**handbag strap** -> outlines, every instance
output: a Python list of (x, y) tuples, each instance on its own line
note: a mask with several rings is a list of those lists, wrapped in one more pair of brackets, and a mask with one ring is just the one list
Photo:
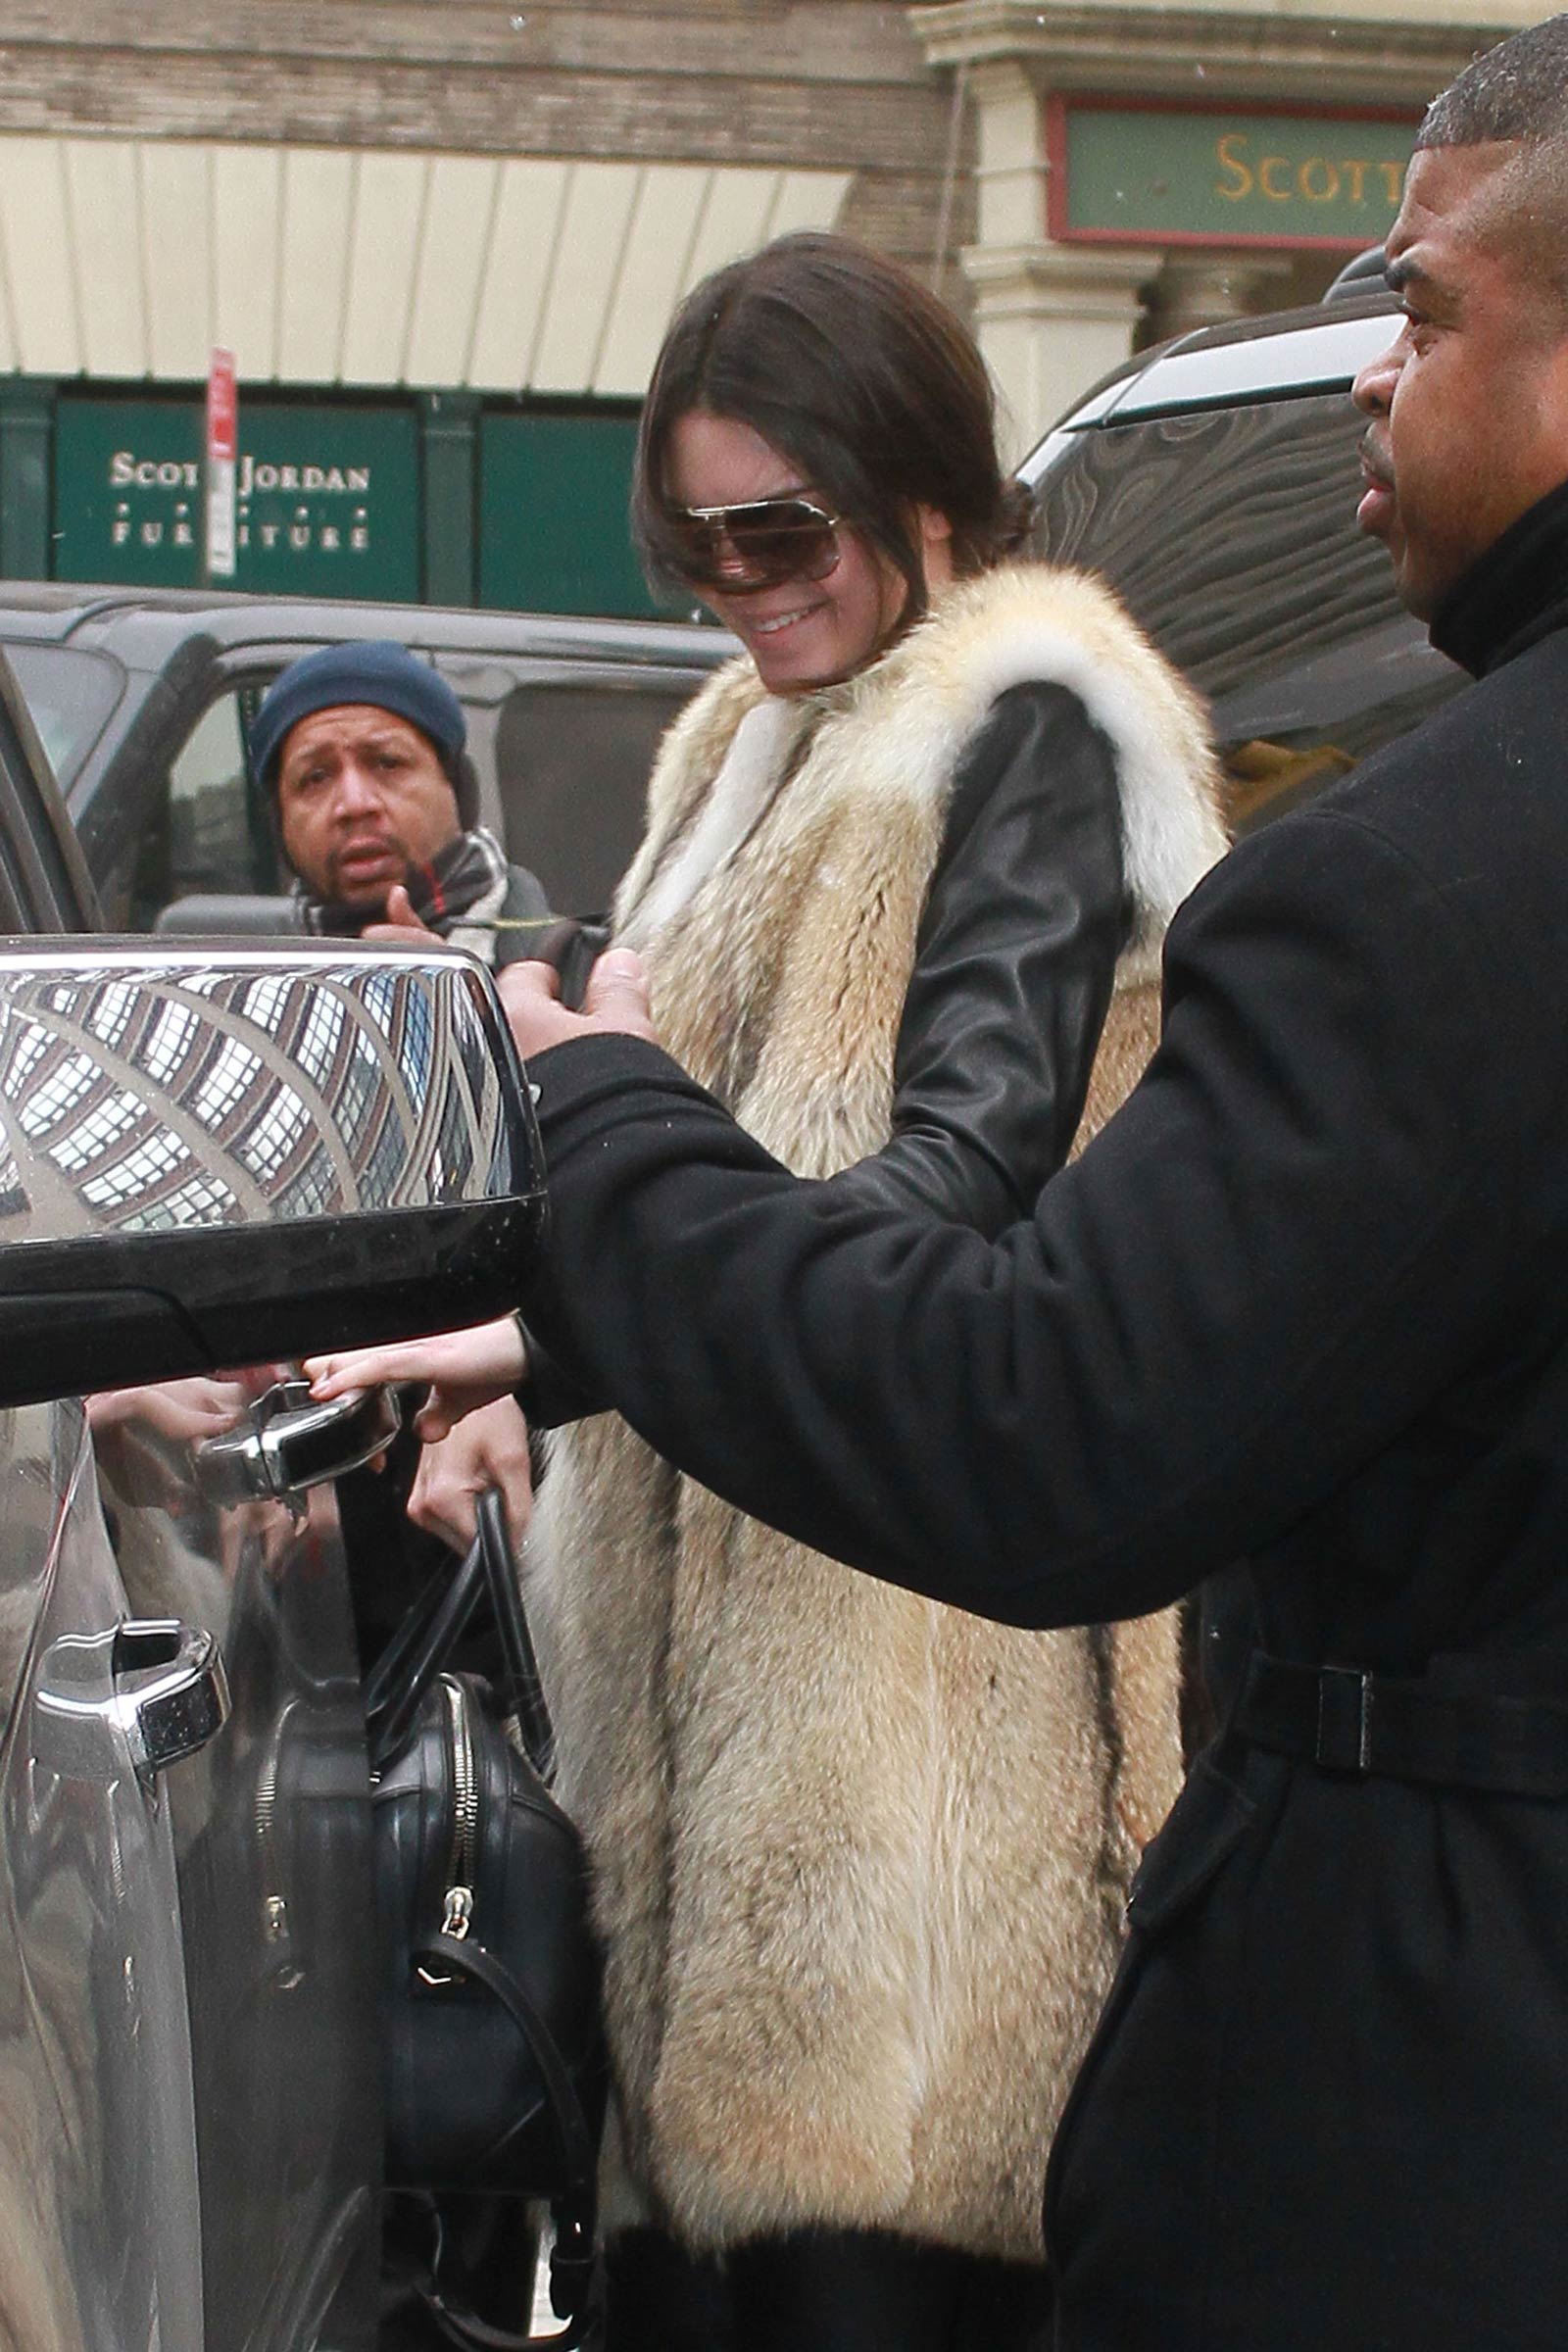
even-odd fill
[(442, 2335), (463, 2352), (559, 2352), (583, 2344), (595, 2317), (586, 2304), (567, 2318), (561, 2328), (545, 2336), (496, 2326), (466, 2305), (455, 2303), (441, 2283), (446, 2230), (440, 2207), (431, 2199), (428, 2214), (435, 2239), (427, 2278), (413, 2281), (415, 2293)]
[(525, 1753), (547, 1787), (553, 1777), (554, 1734), (522, 1599), (520, 1577), (509, 1531), (504, 1498), (499, 1486), (491, 1485), (476, 1495), (477, 1529), (505, 1663), (504, 1699), (508, 1710), (515, 1719)]
[(367, 1679), (364, 1701), (371, 1770), (377, 1773), (407, 1740), (426, 1690), (442, 1668), (472, 1614), (487, 1579), (487, 1566), (482, 1540), (477, 1536), (453, 1576), (445, 1580), (434, 1576), (388, 1642)]
[[(473, 1938), (442, 1936), (434, 1936), (411, 1952), (411, 1963), (468, 1978), (488, 1990), (511, 2017), (527, 2043), (539, 2071), (563, 2151), (567, 2186), (551, 2206), (557, 2235), (551, 2257), (552, 2303), (561, 2317), (576, 2320), (586, 2304), (593, 2275), (597, 2197), (597, 2162), (593, 2134), (555, 2038), (519, 1980), (495, 1954)], [(473, 2340), (498, 2352), (541, 2339), (506, 2337), (489, 2330), (475, 2333)], [(542, 2340), (566, 2347), (579, 2339), (568, 2331)]]

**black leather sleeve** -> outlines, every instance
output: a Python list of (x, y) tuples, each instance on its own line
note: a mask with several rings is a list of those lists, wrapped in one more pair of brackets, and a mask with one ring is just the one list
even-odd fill
[[(1043, 1183), (1062, 1164), (1076, 1130), (1128, 920), (1117, 787), (1111, 749), (1069, 689), (1032, 682), (1004, 692), (964, 757), (921, 924), (896, 1050), (893, 1136), (879, 1152), (830, 1180), (829, 1191), (849, 1203), (921, 1211), (994, 1235), (1028, 1212)], [(533, 1426), (556, 1426), (599, 1408), (529, 1333), (530, 1376), (519, 1401)]]
[(831, 1181), (836, 1195), (871, 1205), (919, 1209), (994, 1234), (1028, 1211), (1043, 1183), (1064, 1160), (1078, 1124), (1127, 922), (1119, 802), (1111, 749), (1075, 695), (1057, 684), (1030, 683), (1004, 692), (964, 758), (924, 913), (896, 1050), (893, 1136), (882, 1150)]

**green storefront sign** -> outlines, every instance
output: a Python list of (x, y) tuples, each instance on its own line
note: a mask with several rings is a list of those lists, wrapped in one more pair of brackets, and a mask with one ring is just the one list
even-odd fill
[[(218, 584), (247, 591), (413, 602), (420, 596), (418, 430), (410, 409), (252, 403), (241, 395), (239, 417), (235, 574)], [(194, 587), (202, 582), (202, 405), (188, 400), (122, 401), (62, 398), (55, 418), (53, 575), (59, 579)]]
[(1052, 234), (1064, 241), (1148, 240), (1170, 244), (1365, 247), (1384, 238), (1396, 214), (1415, 132), (1415, 121), (1352, 115), (1184, 111), (1056, 99), (1050, 127)]
[[(589, 612), (631, 617), (670, 612), (652, 600), (630, 544), (628, 505), (637, 431), (637, 416), (491, 413), (480, 423), (479, 603), (487, 607), (554, 612)], [(674, 610), (690, 612), (690, 598)]]

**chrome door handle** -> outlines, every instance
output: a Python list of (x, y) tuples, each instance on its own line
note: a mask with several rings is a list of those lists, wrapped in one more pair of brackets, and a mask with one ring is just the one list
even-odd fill
[(122, 1738), (139, 1778), (148, 1783), (171, 1764), (202, 1748), (226, 1721), (231, 1700), (219, 1643), (212, 1634), (174, 1619), (127, 1620), (99, 1634), (60, 1636), (46, 1651), (35, 1696), (38, 1761), (64, 1778), (99, 1777), (114, 1766)]
[(209, 1500), (221, 1505), (259, 1498), (282, 1500), (368, 1462), (395, 1438), (402, 1418), (395, 1391), (383, 1388), (356, 1391), (323, 1402), (314, 1399), (305, 1381), (293, 1380), (278, 1383), (255, 1403), (242, 1426), (203, 1443), (195, 1451), (195, 1481)]

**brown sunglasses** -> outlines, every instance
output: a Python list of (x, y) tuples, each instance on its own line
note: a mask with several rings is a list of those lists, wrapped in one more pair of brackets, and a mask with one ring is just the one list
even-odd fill
[(744, 592), (797, 579), (815, 581), (827, 577), (839, 562), (839, 519), (802, 496), (791, 496), (723, 506), (676, 509), (662, 516), (657, 553), (671, 571), (691, 586)]

